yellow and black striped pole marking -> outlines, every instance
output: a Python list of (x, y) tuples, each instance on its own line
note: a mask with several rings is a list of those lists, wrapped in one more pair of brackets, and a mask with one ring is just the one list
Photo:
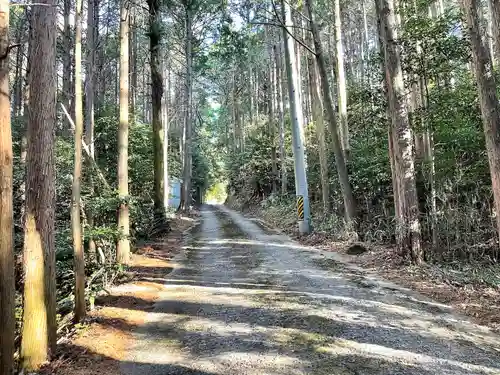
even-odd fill
[(304, 219), (304, 200), (303, 196), (297, 196), (297, 210), (299, 219), (302, 220)]

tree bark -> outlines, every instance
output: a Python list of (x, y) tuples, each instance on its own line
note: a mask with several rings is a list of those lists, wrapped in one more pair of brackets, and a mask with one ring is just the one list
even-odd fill
[(71, 107), (72, 90), (71, 85), (72, 58), (71, 54), (72, 48), (72, 42), (70, 21), (71, 5), (71, 0), (64, 0), (63, 7), (64, 5), (63, 12), (64, 21), (63, 30), (63, 41), (64, 49), (65, 53), (63, 53), (63, 78), (62, 97), (62, 101), (66, 108), (70, 109)]
[[(137, 59), (138, 47), (137, 26), (136, 22), (137, 16), (137, 10), (133, 4), (130, 10), (129, 23), (130, 32), (129, 33), (129, 56), (130, 62), (129, 66), (131, 83), (130, 81), (130, 113), (131, 117), (135, 122), (137, 99)], [(150, 3), (148, 0), (148, 7)]]
[[(89, 148), (91, 158), (95, 160), (94, 130), (95, 126), (94, 110), (95, 86), (96, 41), (98, 30), (98, 24), (95, 18), (99, 11), (98, 4), (98, 0), (88, 0), (87, 27), (87, 37), (86, 39), (87, 51), (85, 85), (85, 105), (86, 119), (85, 128), (85, 141)], [(88, 251), (92, 261), (95, 261), (96, 248), (95, 241), (90, 236), (88, 246)], [(92, 210), (87, 210), (86, 214), (89, 227), (93, 229), (94, 223), (94, 219)], [(94, 181), (91, 173), (89, 173), (89, 180), (90, 190), (93, 195), (94, 190)]]
[(274, 47), (276, 74), (276, 88), (277, 106), (279, 122), (279, 144), (281, 176), (281, 194), (286, 196), (288, 187), (287, 174), (286, 158), (285, 139), (285, 127), (284, 104), (286, 97), (286, 85), (282, 76), (282, 62), (281, 55), (282, 57), (281, 40), (279, 49), (275, 43)]
[(270, 29), (266, 29), (266, 35), (268, 46), (268, 71), (267, 94), (268, 116), (268, 132), (271, 145), (270, 149), (271, 155), (271, 170), (272, 178), (271, 176), (272, 193), (277, 194), (277, 164), (275, 140), (275, 99), (275, 88), (276, 84), (274, 64), (274, 57), (272, 43), (272, 34)]
[[(13, 238), (13, 159), (11, 125), (9, 90), (9, 56), (0, 60), (0, 179), (0, 375), (12, 375), (14, 359), (15, 324), (15, 274)], [(9, 0), (0, 0), (0, 52), (3, 56), (8, 53), (9, 41)]]
[(56, 351), (56, 301), (54, 223), (55, 199), (55, 162), (54, 153), (56, 113), (56, 0), (39, 0), (38, 2), (47, 5), (33, 7), (32, 14), (31, 46), (29, 59), (37, 63), (31, 65), (29, 76), (30, 96), (30, 105), (28, 119), (28, 132), (26, 172), (26, 208), (24, 250), (24, 301), (21, 350), (20, 355), (22, 368), (29, 371), (39, 369)]
[(184, 155), (183, 178), (183, 195), (181, 201), (181, 209), (185, 210), (189, 210), (191, 205), (191, 188), (192, 166), (192, 94), (193, 65), (192, 48), (193, 31), (192, 20), (193, 16), (191, 6), (191, 2), (188, 0), (185, 4), (185, 16), (186, 34), (185, 45), (186, 67), (185, 100), (186, 108), (184, 130)]
[(254, 121), (254, 91), (253, 87), (254, 87), (253, 77), (253, 73), (251, 64), (249, 64), (248, 76), (249, 82), (248, 86), (249, 104), (250, 125), (253, 125)]
[(318, 76), (317, 67), (315, 63), (314, 56), (309, 55), (307, 58), (308, 63), (309, 85), (309, 90), (311, 95), (312, 109), (312, 118), (314, 122), (318, 144), (318, 150), (320, 166), (322, 199), (323, 207), (323, 211), (326, 216), (330, 211), (330, 195), (328, 171), (328, 160), (326, 152), (325, 133), (323, 113), (323, 107), (320, 84), (318, 80)]
[(421, 238), (418, 203), (415, 178), (413, 134), (408, 117), (408, 104), (406, 100), (401, 63), (400, 52), (397, 42), (397, 18), (393, 0), (381, 0), (378, 7), (382, 33), (381, 39), (383, 44), (385, 67), (385, 76), (388, 102), (391, 115), (391, 124), (395, 157), (395, 174), (397, 182), (400, 215), (398, 219), (396, 237), (400, 250), (405, 254), (409, 254), (413, 262), (417, 264), (421, 263), (423, 259), (423, 252), (421, 246)]
[(336, 59), (336, 70), (338, 101), (338, 112), (340, 124), (339, 131), (339, 137), (340, 135), (342, 149), (344, 153), (344, 159), (348, 162), (350, 155), (349, 134), (347, 118), (347, 93), (344, 62), (344, 51), (342, 33), (342, 25), (340, 7), (340, 0), (334, 0), (334, 5), (335, 27), (334, 31), (336, 51), (335, 57)]
[(148, 0), (149, 14), (150, 61), (152, 88), (151, 92), (152, 108), (153, 142), (154, 172), (154, 202), (155, 222), (162, 223), (166, 220), (165, 213), (165, 206), (163, 192), (165, 181), (164, 181), (163, 158), (163, 135), (162, 112), (163, 82), (160, 60), (160, 40), (161, 36), (160, 29), (160, 4), (159, 0)]
[(493, 49), (492, 53), (494, 65), (496, 69), (500, 63), (500, 0), (488, 0), (491, 11), (491, 36), (493, 40)]
[(128, 0), (121, 0), (120, 13), (120, 53), (119, 76), (119, 117), (118, 140), (118, 193), (121, 201), (118, 210), (118, 227), (121, 233), (117, 246), (117, 262), (120, 264), (128, 264), (130, 259), (130, 245), (129, 238), (130, 234), (129, 211), (129, 206), (128, 201), (129, 197), (128, 184), (128, 155), (129, 111), (129, 41), (128, 37), (129, 29), (129, 4)]
[(75, 120), (74, 143), (74, 167), (72, 187), (71, 221), (74, 257), (75, 288), (74, 322), (79, 323), (86, 313), (85, 300), (85, 265), (82, 236), (82, 231), (80, 213), (82, 162), (83, 113), (82, 71), (82, 0), (76, 0), (75, 33), (75, 77), (74, 81), (75, 87), (75, 112), (74, 116)]
[(354, 231), (356, 212), (356, 205), (352, 191), (352, 188), (350, 183), (338, 130), (337, 125), (334, 107), (330, 92), (326, 64), (322, 47), (318, 28), (314, 20), (314, 15), (312, 7), (312, 0), (306, 0), (306, 4), (310, 17), (310, 23), (316, 55), (316, 58), (323, 95), (323, 100), (326, 110), (328, 116), (330, 131), (332, 139), (332, 146), (335, 156), (336, 166), (344, 202), (345, 216), (348, 231)]
[(463, 0), (462, 6), (470, 38), (474, 69), (478, 88), (479, 99), (483, 123), (491, 177), (493, 190), (497, 225), (497, 229), (500, 236), (500, 107), (496, 91), (497, 83), (495, 79), (489, 54), (484, 42), (481, 37), (478, 13), (478, 4), (477, 0)]
[(29, 10), (25, 9), (23, 16), (23, 22), (19, 25), (16, 33), (16, 37), (17, 41), (20, 45), (17, 49), (16, 53), (15, 66), (15, 75), (13, 89), (14, 93), (12, 107), (14, 116), (18, 117), (22, 115), (23, 89), (23, 83), (24, 79), (23, 74), (23, 67), (25, 63), (25, 47), (26, 43), (23, 42), (26, 32), (26, 26), (28, 22), (28, 14)]
[(169, 205), (169, 190), (170, 186), (169, 177), (169, 154), (168, 156), (169, 141), (170, 101), (170, 68), (165, 68), (166, 64), (164, 61), (163, 77), (165, 84), (165, 92), (162, 98), (163, 131), (163, 179), (164, 183), (163, 188), (163, 201), (165, 213), (169, 212), (168, 211)]

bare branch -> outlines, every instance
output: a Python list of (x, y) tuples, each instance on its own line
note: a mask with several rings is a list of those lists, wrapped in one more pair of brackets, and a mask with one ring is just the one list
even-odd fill
[(280, 17), (275, 3), (274, 0), (271, 0), (271, 1), (276, 18), (281, 26), (286, 32), (289, 36), (290, 36), (299, 44), (315, 56), (316, 56), (316, 52), (308, 46), (302, 41), (295, 37), (288, 29), (290, 26), (285, 25), (285, 24), (281, 19)]
[(12, 3), (8, 5), (11, 7), (17, 7), (34, 6), (46, 6), (48, 7), (55, 6), (57, 5), (42, 3)]

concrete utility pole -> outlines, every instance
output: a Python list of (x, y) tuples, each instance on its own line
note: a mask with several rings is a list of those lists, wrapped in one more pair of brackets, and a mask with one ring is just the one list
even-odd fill
[(290, 34), (294, 31), (289, 27), (293, 25), (291, 9), (289, 3), (282, 0), (281, 3), (282, 18), (284, 23), (283, 32), (285, 52), (285, 61), (287, 74), (289, 95), (290, 113), (292, 128), (292, 143), (294, 159), (295, 185), (296, 189), (299, 233), (306, 234), (310, 232), (310, 213), (308, 193), (308, 186), (305, 165), (305, 152), (304, 141), (301, 135), (301, 128), (303, 124), (303, 116), (301, 102), (299, 98), (300, 83), (297, 71), (297, 66), (294, 41)]

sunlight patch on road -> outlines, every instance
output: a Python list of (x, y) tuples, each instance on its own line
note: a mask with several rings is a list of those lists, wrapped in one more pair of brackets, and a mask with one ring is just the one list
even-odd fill
[[(321, 346), (316, 350), (333, 355), (351, 354), (355, 352), (366, 358), (381, 359), (388, 362), (399, 363), (407, 363), (428, 369), (438, 367), (441, 375), (455, 375), (457, 370), (452, 368), (457, 367), (463, 370), (471, 371), (470, 374), (480, 374), (497, 375), (500, 373), (500, 369), (481, 365), (476, 365), (464, 362), (421, 354), (408, 351), (395, 349), (375, 344), (365, 343), (361, 343), (349, 340), (340, 339), (333, 345)], [(449, 370), (442, 366), (449, 366)]]

